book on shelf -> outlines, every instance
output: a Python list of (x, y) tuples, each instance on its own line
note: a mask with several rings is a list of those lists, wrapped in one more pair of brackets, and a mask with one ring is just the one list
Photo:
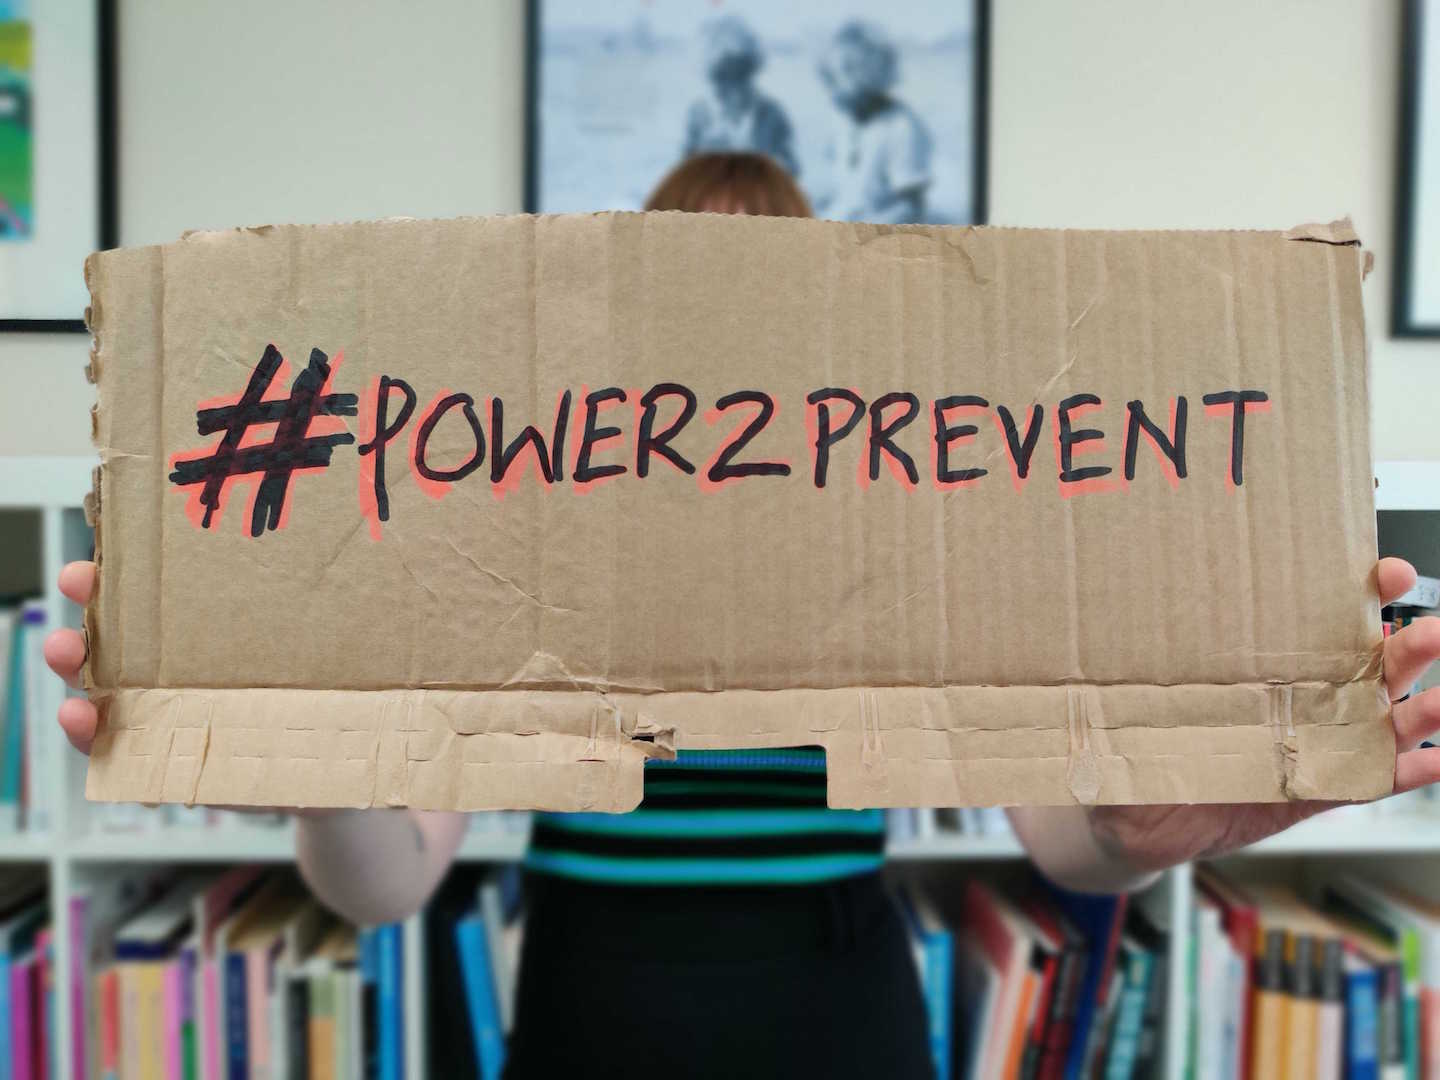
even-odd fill
[(1166, 934), (1139, 923), (1123, 898), (1078, 896), (1029, 877), (1019, 881), (994, 883), (976, 878), (943, 890), (905, 884), (901, 903), (911, 932), (926, 1009), (932, 1056), (940, 1080), (1062, 1080), (1070, 1075), (1085, 1080), (1159, 1076), (1159, 1052), (1149, 1052), (1141, 1069), (1141, 1045), (1148, 1022), (1155, 1043), (1163, 1029)]
[(1424, 575), (1418, 575), (1414, 586), (1389, 606), (1401, 609), (1426, 609), (1431, 610), (1440, 608), (1440, 579)]
[(483, 1080), (499, 1076), (504, 1069), (507, 1037), (513, 1023), (520, 945), (524, 927), (520, 870), (511, 864), (491, 868), (457, 867), (439, 887), (424, 913), (422, 924), (425, 946), (428, 1060), (431, 1074)]
[(25, 650), (19, 607), (2, 607), (0, 611), (0, 713), (5, 723), (0, 735), (0, 832), (9, 832), (20, 828), (20, 798), (24, 727), (23, 720), (25, 696), (23, 678)]
[[(1127, 916), (1128, 930), (1149, 954), (1149, 967), (1139, 1029), (1127, 1075), (1137, 1080), (1148, 1080), (1162, 1075), (1164, 1065), (1166, 1022), (1169, 997), (1173, 941), (1172, 911), (1166, 891), (1153, 888), (1132, 897)], [(1107, 1073), (1117, 1080), (1124, 1080), (1127, 1074), (1125, 1064), (1117, 1063), (1114, 1070), (1110, 1070), (1110, 1058), (1117, 1055), (1113, 1044), (1107, 1057)]]
[(1147, 998), (1158, 965), (1153, 946), (1148, 947), (1138, 938), (1128, 933), (1121, 938), (1117, 975), (1118, 983), (1111, 988), (1114, 1004), (1113, 1019), (1108, 1023), (1103, 1041), (1106, 1047), (1103, 1070), (1096, 1074), (1107, 1080), (1128, 1080), (1135, 1072), (1138, 1059)]
[(1196, 958), (1188, 977), (1193, 1024), (1186, 1052), (1186, 1075), (1197, 1078), (1357, 1078), (1361, 1080), (1403, 1080), (1440, 1075), (1440, 901), (1385, 881), (1381, 875), (1360, 876), (1345, 871), (1312, 879), (1306, 891), (1275, 880), (1250, 880), (1235, 867), (1221, 871), (1209, 866), (1197, 869), (1193, 943)]
[(482, 917), (476, 912), (460, 918), (455, 925), (455, 946), (460, 957), (467, 1012), (472, 1033), (474, 1053), (482, 1080), (499, 1080), (506, 1056), (505, 1039), (498, 997), (500, 988), (494, 976), (493, 957)]
[[(1407, 1070), (1425, 1077), (1440, 1076), (1440, 900), (1421, 895), (1410, 888), (1350, 875), (1329, 884), (1325, 899), (1343, 918), (1347, 918), (1394, 953), (1402, 988), (1399, 1030), (1404, 1044)], [(1395, 1024), (1386, 1016), (1384, 987), (1381, 988), (1380, 1025), (1382, 1046)]]
[(379, 1080), (404, 1080), (405, 1050), (403, 1016), (403, 928), (395, 923), (383, 926), (365, 929), (362, 934), (372, 939), (377, 993), (377, 1049)]
[(1248, 979), (1243, 975), (1250, 961), (1250, 948), (1239, 948), (1225, 930), (1225, 912), (1215, 899), (1201, 890), (1196, 893), (1191, 931), (1196, 952), (1195, 991), (1190, 1000), (1191, 1029), (1198, 1077), (1236, 1076), (1244, 1041), (1243, 1028)]
[(32, 600), (24, 603), (21, 609), (24, 647), (23, 672), (24, 694), (23, 781), (21, 799), (24, 827), (29, 831), (44, 832), (51, 827), (52, 805), (55, 794), (49, 770), (45, 767), (57, 732), (54, 713), (58, 700), (51, 697), (52, 691), (61, 685), (57, 676), (50, 672), (43, 657), (43, 642), (49, 628), (45, 601)]
[[(401, 933), (397, 925), (360, 932), (334, 918), (309, 897), (291, 870), (243, 869), (216, 872), (122, 871), (111, 877), (99, 871), (77, 892), (69, 906), (71, 942), (81, 946), (78, 975), (83, 990), (73, 1005), (75, 1076), (218, 1080), (309, 1078), (316, 1080), (368, 1080), (403, 1076), (403, 994), (400, 990)], [(378, 1007), (367, 1012), (361, 985), (360, 939), (367, 934), (384, 941), (392, 959), (377, 969), (386, 983)], [(46, 1020), (45, 1003), (31, 998), (31, 1014)], [(390, 1055), (366, 1052), (383, 1044)]]
[(952, 1000), (955, 943), (953, 933), (944, 921), (930, 897), (916, 889), (908, 889), (901, 892), (900, 901), (908, 923), (924, 993), (928, 1040), (937, 1080), (947, 1080), (950, 1074), (953, 1014)]
[(46, 1041), (52, 1037), (45, 1021), (42, 980), (43, 958), (49, 938), (50, 914), (45, 875), (42, 870), (16, 869), (0, 874), (0, 1070), (13, 1077), (39, 1078), (38, 1064), (54, 1057)]
[(1226, 878), (1206, 865), (1196, 867), (1195, 880), (1198, 900), (1208, 901), (1219, 912), (1220, 924), (1229, 942), (1230, 988), (1229, 1004), (1233, 1011), (1229, 1022), (1234, 1035), (1227, 1059), (1232, 1075), (1247, 1076), (1253, 1050), (1254, 978), (1255, 966), (1252, 962), (1258, 924), (1258, 911), (1253, 901)]
[(41, 831), (49, 828), (55, 794), (44, 764), (57, 736), (54, 730), (52, 693), (60, 684), (43, 660), (43, 642), (48, 630), (46, 604), (40, 600), (26, 600), (0, 610), (0, 705), (3, 728), (0, 732), (0, 833), (20, 830)]

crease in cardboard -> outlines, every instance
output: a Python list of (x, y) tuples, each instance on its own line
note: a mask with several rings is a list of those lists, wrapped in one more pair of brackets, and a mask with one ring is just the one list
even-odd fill
[(1271, 719), (1281, 792), (1288, 797), (1292, 796), (1297, 765), (1297, 735), (1292, 714), (1293, 696), (1291, 688), (1287, 686), (1271, 687), (1270, 699), (1271, 707)]
[(1069, 727), (1069, 755), (1067, 771), (1067, 785), (1076, 802), (1082, 805), (1093, 805), (1100, 792), (1101, 778), (1094, 751), (1091, 746), (1088, 711), (1090, 699), (1082, 688), (1071, 686), (1066, 693)]
[(453, 551), (477, 570), (498, 584), (507, 587), (524, 600), (541, 610), (564, 614), (573, 613), (574, 609), (550, 603), (523, 588), (512, 579), (483, 564), (472, 555), (458, 546), (448, 535), (444, 540)]
[(214, 702), (211, 698), (207, 703), (206, 716), (202, 733), (200, 750), (194, 772), (194, 779), (189, 796), (185, 801), (186, 806), (192, 806), (196, 805), (200, 779), (204, 772), (213, 730), (214, 716)]

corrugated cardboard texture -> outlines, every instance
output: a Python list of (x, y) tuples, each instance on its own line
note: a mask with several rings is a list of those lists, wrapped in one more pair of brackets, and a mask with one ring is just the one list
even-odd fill
[[(1391, 788), (1394, 746), (1380, 675), (1360, 252), (1346, 223), (1274, 233), (1115, 233), (879, 226), (721, 216), (608, 214), (246, 229), (91, 257), (100, 590), (88, 614), (91, 695), (104, 706), (86, 793), (94, 799), (267, 805), (629, 809), (640, 799), (643, 760), (682, 747), (825, 746), (832, 806), (1224, 801), (1373, 797)], [(223, 446), (225, 420), (272, 343), (286, 359), (265, 400), (286, 398), (315, 349), (334, 370), (321, 393), (345, 395), (300, 434), (331, 435), (329, 461), (291, 475), (273, 520), (247, 506), (260, 473), (232, 480), (204, 528), (199, 485), (171, 479)], [(665, 382), (693, 389), (698, 409), (667, 445), (696, 471), (687, 475), (656, 450), (636, 475), (642, 393)], [(536, 452), (526, 448), (496, 485), (492, 399), (502, 399), (504, 444), (533, 422), (549, 444), (564, 391), (571, 392), (560, 479), (542, 484)], [(386, 447), (387, 520), (379, 521), (373, 480), (378, 376), (412, 386), (416, 409)], [(738, 390), (768, 394), (775, 415), (728, 463), (789, 463), (789, 475), (712, 475), (723, 445), (761, 406), (716, 404)], [(871, 411), (831, 447), (825, 485), (815, 483), (821, 411), (806, 395), (849, 388)], [(443, 413), (422, 449), (430, 480), (413, 465), (419, 431), (443, 392), (470, 394), (486, 444), (483, 465), (454, 482), (433, 479), (476, 455), (462, 406)], [(1131, 400), (1169, 438), (1179, 397), (1188, 402), (1184, 476), (1144, 425), (1127, 438)], [(918, 412), (889, 442), (913, 460), (915, 483), (882, 438), (909, 392)], [(575, 483), (589, 414), (589, 465), (625, 465), (625, 474)], [(664, 433), (682, 407), (676, 395), (658, 397), (650, 433)], [(1044, 409), (1025, 479), (1017, 477), (1034, 404)], [(834, 394), (825, 398), (832, 437), (853, 410)], [(272, 422), (245, 433), (262, 458), (279, 430)], [(387, 427), (399, 419), (402, 392), (387, 394)], [(624, 403), (587, 397), (606, 387), (627, 390)], [(1248, 407), (1215, 395), (1262, 392)]]

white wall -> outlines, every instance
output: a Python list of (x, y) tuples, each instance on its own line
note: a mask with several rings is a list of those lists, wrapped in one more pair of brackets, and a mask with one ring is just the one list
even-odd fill
[(1278, 227), (1348, 215), (1378, 259), (1365, 287), (1373, 372), (1375, 456), (1384, 459), (1440, 458), (1440, 343), (1391, 340), (1388, 336), (1393, 187), (1398, 101), (1399, 0), (1100, 0), (993, 0), (996, 10), (992, 73), (992, 220), (998, 223), (1111, 227)]
[[(123, 244), (163, 242), (188, 229), (271, 222), (344, 220), (394, 215), (443, 216), (519, 210), (522, 202), (523, 6), (518, 0), (427, 0), (413, 4), (368, 0), (120, 0), (120, 239)], [(90, 454), (88, 412), (95, 398), (83, 375), (89, 342), (80, 335), (0, 335), (0, 375), (36, 406), (14, 411), (0, 427), (0, 454)]]
[[(1372, 344), (1378, 458), (1440, 458), (1440, 345), (1391, 341), (1387, 334), (1398, 43), (1398, 0), (1089, 0), (993, 0), (991, 216), (996, 223), (1112, 227), (1277, 227), (1349, 214), (1379, 258), (1366, 287)], [(275, 221), (321, 221), (400, 214), (431, 216), (519, 209), (521, 200), (523, 8), (519, 0), (433, 0), (413, 5), (305, 0), (124, 0), (121, 5), (121, 225), (124, 244), (167, 240), (186, 228)], [(0, 373), (22, 386), (19, 398), (44, 402), (0, 428), (0, 453), (88, 453), (90, 389), (82, 378), (86, 347), (80, 338), (0, 337)]]

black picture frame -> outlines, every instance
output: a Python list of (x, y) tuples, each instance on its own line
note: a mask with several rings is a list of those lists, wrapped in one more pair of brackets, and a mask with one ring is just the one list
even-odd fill
[[(1421, 73), (1426, 65), (1440, 65), (1440, 56), (1425, 56), (1423, 50), (1423, 30), (1426, 19), (1440, 19), (1440, 5), (1433, 0), (1404, 0), (1400, 36), (1400, 106), (1395, 198), (1393, 280), (1391, 319), (1391, 336), (1398, 338), (1440, 339), (1440, 321), (1421, 323), (1415, 318), (1413, 310), (1414, 284), (1411, 275), (1414, 253), (1414, 241), (1421, 208), (1416, 203), (1420, 106), (1422, 86)], [(1430, 213), (1440, 213), (1440, 207), (1432, 207)]]
[[(96, 88), (98, 97), (96, 110), (97, 222), (96, 250), (112, 248), (118, 244), (118, 195), (117, 172), (118, 143), (117, 78), (117, 0), (94, 0), (96, 25)], [(11, 318), (0, 318), (0, 332), (45, 333), (85, 333), (86, 327), (83, 318)]]
[[(974, 69), (974, 145), (972, 158), (973, 224), (982, 225), (989, 222), (989, 162), (990, 94), (992, 0), (971, 0), (974, 6), (976, 46), (977, 54)], [(525, 159), (523, 189), (525, 213), (539, 213), (539, 176), (541, 147), (539, 110), (541, 79), (539, 56), (543, 0), (526, 0), (524, 85), (525, 101), (524, 126)]]

